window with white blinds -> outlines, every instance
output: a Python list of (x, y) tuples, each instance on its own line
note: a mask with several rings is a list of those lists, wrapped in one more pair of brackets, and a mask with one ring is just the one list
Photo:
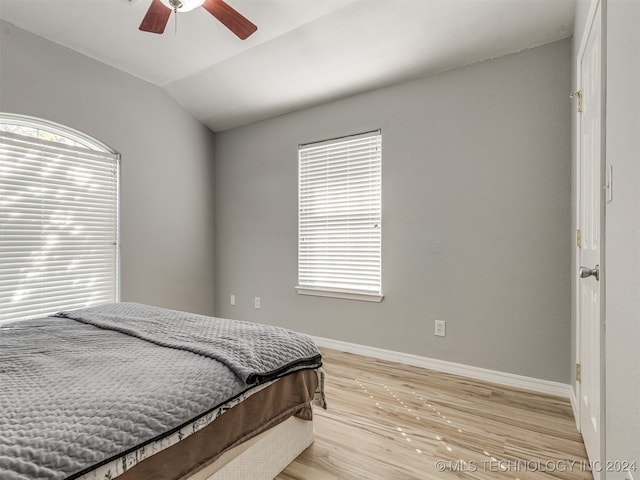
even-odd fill
[(299, 146), (299, 216), (298, 281), (297, 292), (306, 294), (374, 301), (382, 301), (381, 284), (381, 132), (377, 131), (328, 141)]
[(0, 124), (0, 322), (46, 315), (64, 309), (70, 309), (117, 301), (118, 295), (118, 155), (96, 149), (94, 145), (83, 145), (72, 135), (66, 138), (60, 129), (54, 133), (31, 126)]

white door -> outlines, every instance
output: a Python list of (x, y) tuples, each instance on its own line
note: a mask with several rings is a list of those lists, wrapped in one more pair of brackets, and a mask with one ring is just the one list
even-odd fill
[[(604, 332), (602, 324), (601, 294), (603, 282), (599, 272), (602, 268), (601, 255), (602, 244), (603, 194), (601, 176), (602, 160), (601, 149), (602, 127), (601, 8), (598, 2), (587, 30), (578, 58), (578, 78), (581, 95), (578, 99), (582, 111), (578, 123), (578, 212), (579, 246), (577, 254), (578, 269), (577, 282), (577, 301), (579, 340), (578, 346), (581, 380), (578, 391), (579, 398), (580, 427), (590, 461), (603, 460), (602, 449), (604, 442), (602, 419), (603, 403), (602, 389), (603, 377), (601, 350)], [(593, 472), (596, 480), (602, 477), (599, 472)]]

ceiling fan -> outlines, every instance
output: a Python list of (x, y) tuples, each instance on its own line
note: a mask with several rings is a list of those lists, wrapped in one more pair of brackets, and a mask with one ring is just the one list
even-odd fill
[(189, 11), (201, 6), (222, 23), (237, 36), (243, 40), (247, 38), (257, 30), (257, 26), (255, 25), (234, 9), (222, 0), (153, 0), (139, 28), (142, 31), (159, 34), (163, 33), (167, 24), (172, 11), (176, 13)]

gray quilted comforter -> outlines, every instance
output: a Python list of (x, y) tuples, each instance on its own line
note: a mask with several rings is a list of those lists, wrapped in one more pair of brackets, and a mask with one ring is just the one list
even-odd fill
[(177, 429), (256, 385), (300, 369), (321, 367), (320, 355), (311, 338), (282, 328), (202, 316), (130, 303), (120, 303), (61, 313), (54, 317), (11, 323), (0, 326), (0, 480), (75, 479), (95, 465), (103, 463)]

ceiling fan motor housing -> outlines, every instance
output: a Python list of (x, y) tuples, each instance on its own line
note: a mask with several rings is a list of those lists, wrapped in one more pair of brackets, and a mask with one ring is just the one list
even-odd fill
[(161, 0), (163, 4), (164, 4), (172, 10), (179, 12), (187, 12), (201, 6), (204, 2), (204, 0)]

